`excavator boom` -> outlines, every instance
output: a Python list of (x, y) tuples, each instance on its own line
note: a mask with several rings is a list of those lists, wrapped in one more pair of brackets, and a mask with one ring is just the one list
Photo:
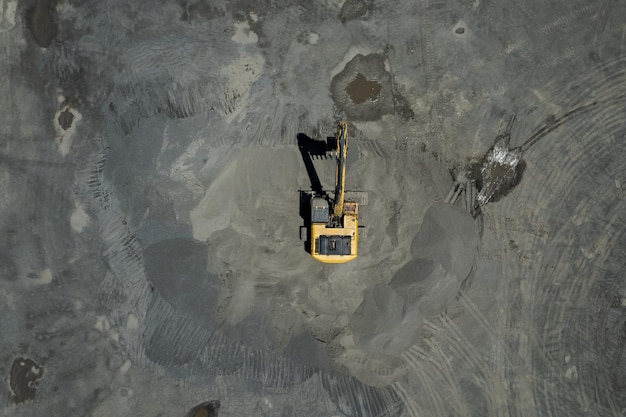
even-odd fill
[(333, 211), (335, 216), (342, 216), (344, 209), (345, 185), (346, 162), (348, 145), (348, 133), (347, 123), (342, 121), (343, 122), (339, 122), (338, 129), (336, 135), (337, 156), (336, 177), (335, 198), (335, 202)]

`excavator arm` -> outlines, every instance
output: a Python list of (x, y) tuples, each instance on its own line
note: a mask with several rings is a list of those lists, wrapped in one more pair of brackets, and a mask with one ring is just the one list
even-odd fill
[(333, 210), (333, 214), (338, 217), (343, 215), (344, 209), (345, 186), (346, 163), (348, 144), (348, 130), (347, 123), (342, 121), (343, 122), (339, 122), (338, 129), (336, 135), (336, 146), (337, 158), (336, 175), (335, 198)]

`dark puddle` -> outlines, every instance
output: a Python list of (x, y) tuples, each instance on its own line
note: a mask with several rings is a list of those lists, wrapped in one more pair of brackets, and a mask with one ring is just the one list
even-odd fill
[(74, 119), (74, 115), (69, 109), (60, 113), (60, 114), (58, 118), (58, 122), (62, 129), (66, 130), (70, 128), (72, 125)]
[(43, 377), (43, 370), (38, 363), (29, 358), (17, 357), (13, 362), (10, 372), (10, 386), (13, 393), (13, 398), (16, 403), (21, 403), (34, 398), (36, 393), (36, 383)]
[(371, 80), (367, 80), (362, 73), (358, 73), (354, 79), (347, 85), (345, 89), (354, 104), (361, 104), (367, 101), (376, 101), (380, 95), (381, 89), (381, 85), (379, 82)]

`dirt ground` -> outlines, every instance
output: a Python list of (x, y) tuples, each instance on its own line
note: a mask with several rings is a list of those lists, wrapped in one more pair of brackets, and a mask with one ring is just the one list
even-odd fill
[[(239, 1), (100, 2), (0, 0), (0, 104), (0, 312), (1, 402), (6, 415), (265, 416), (620, 416), (626, 409), (625, 323), (626, 159), (624, 20), (626, 3), (613, 1), (414, 2), (332, 1)], [(335, 157), (298, 147), (303, 137), (320, 144), (333, 134), (340, 119), (349, 124), (346, 188), (362, 197), (359, 222), (366, 227), (356, 261), (330, 266), (313, 260), (299, 239), (301, 194), (319, 186), (332, 193), (335, 179)], [(515, 164), (492, 158), (496, 142), (506, 132)], [(452, 203), (447, 199), (458, 178), (468, 178), (466, 193)], [(495, 197), (479, 207), (473, 193), (489, 187)]]

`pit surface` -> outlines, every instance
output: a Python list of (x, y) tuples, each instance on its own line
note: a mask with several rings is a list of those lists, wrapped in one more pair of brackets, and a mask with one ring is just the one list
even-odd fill
[[(373, 1), (307, 2), (299, 0), (247, 1), (82, 2), (55, 0), (0, 1), (0, 296), (0, 407), (6, 415), (105, 416), (118, 415), (321, 416), (621, 416), (626, 408), (626, 283), (626, 122), (625, 2), (600, 0), (505, 0), (501, 2)], [(348, 121), (350, 135), (346, 187), (368, 195), (359, 210), (368, 237), (359, 242), (359, 258), (345, 265), (324, 265), (311, 259), (298, 237), (301, 224), (299, 190), (334, 190), (335, 164), (323, 147), (341, 119)], [(443, 203), (458, 173), (481, 163), (511, 119), (509, 147), (523, 150), (518, 172), (496, 164), (484, 172), (484, 182), (505, 184), (475, 219), (462, 206)], [(306, 164), (298, 140), (312, 144)]]

